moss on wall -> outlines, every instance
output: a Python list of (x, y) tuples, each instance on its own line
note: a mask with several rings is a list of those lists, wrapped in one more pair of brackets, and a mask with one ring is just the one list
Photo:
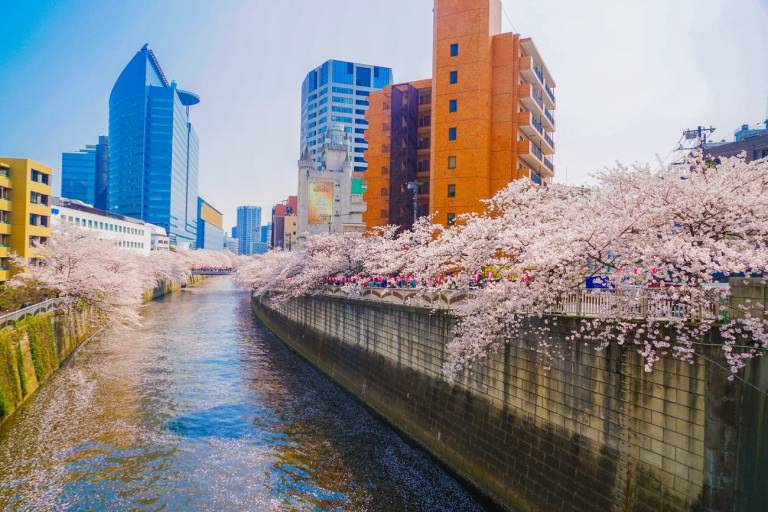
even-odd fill
[(17, 322), (14, 328), (0, 331), (0, 424), (56, 370), (78, 345), (99, 329), (101, 322), (97, 321), (89, 309), (76, 310), (57, 314), (48, 313), (27, 317)]

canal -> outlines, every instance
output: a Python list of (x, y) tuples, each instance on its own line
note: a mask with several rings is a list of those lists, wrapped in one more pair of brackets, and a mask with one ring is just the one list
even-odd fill
[(472, 495), (428, 456), (403, 440), (385, 423), (290, 350), (252, 316), (247, 293), (237, 290), (227, 277), (215, 277), (198, 286), (151, 303), (145, 308), (144, 321), (140, 328), (106, 333), (89, 341), (0, 428), (0, 510), (225, 510), (280, 511), (284, 510), (447, 511), (484, 510)]

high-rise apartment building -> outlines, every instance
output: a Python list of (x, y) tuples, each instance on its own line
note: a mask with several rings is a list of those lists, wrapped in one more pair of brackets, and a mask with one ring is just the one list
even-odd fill
[(52, 168), (27, 159), (0, 157), (0, 284), (10, 278), (10, 257), (11, 251), (22, 258), (33, 259), (38, 255), (36, 246), (47, 242), (51, 235), (51, 188)]
[(367, 143), (363, 135), (368, 124), (365, 115), (369, 105), (368, 97), (371, 92), (382, 88), (392, 83), (392, 72), (390, 68), (335, 60), (329, 60), (308, 73), (302, 84), (301, 103), (301, 138), (299, 154), (303, 156), (306, 149), (318, 169), (322, 164), (322, 148), (325, 134), (332, 124), (340, 125), (353, 139), (352, 151), (355, 171), (366, 171), (367, 165), (364, 155)]
[(107, 197), (109, 169), (109, 144), (107, 136), (99, 136), (97, 145), (88, 145), (76, 152), (62, 154), (62, 184), (61, 195), (66, 198), (78, 200), (91, 205), (98, 209), (107, 210)]
[(109, 182), (107, 204), (109, 211), (136, 218), (161, 226), (167, 230), (171, 245), (194, 247), (196, 242), (198, 183), (198, 139), (190, 121), (189, 107), (200, 102), (196, 94), (179, 89), (175, 82), (169, 82), (152, 50), (145, 44), (123, 70), (112, 89), (109, 102)]
[(225, 234), (223, 226), (223, 214), (212, 205), (201, 197), (199, 197), (197, 203), (197, 234), (196, 249), (224, 250), (224, 240)]
[[(514, 179), (529, 179), (536, 183), (547, 183), (553, 176), (555, 83), (533, 41), (513, 33), (501, 33), (501, 0), (434, 0), (433, 72), (428, 134), (425, 126), (417, 126), (415, 138), (412, 129), (402, 129), (402, 123), (426, 118), (425, 108), (412, 105), (426, 88), (426, 81), (404, 84), (371, 94), (370, 126), (366, 136), (369, 143), (369, 161), (379, 160), (366, 175), (368, 182), (366, 223), (370, 226), (393, 222), (407, 227), (409, 223), (402, 220), (409, 214), (413, 214), (413, 195), (401, 185), (420, 173), (423, 178), (417, 180), (427, 184), (416, 188), (418, 210), (428, 197), (429, 213), (435, 214), (435, 223), (451, 224), (462, 213), (482, 211), (482, 200), (491, 197)], [(425, 175), (423, 159), (418, 156), (419, 144), (430, 144), (428, 180)]]
[(237, 209), (237, 219), (236, 230), (238, 242), (238, 254), (245, 255), (254, 254), (255, 244), (259, 241), (261, 222), (261, 208), (257, 206), (239, 206)]

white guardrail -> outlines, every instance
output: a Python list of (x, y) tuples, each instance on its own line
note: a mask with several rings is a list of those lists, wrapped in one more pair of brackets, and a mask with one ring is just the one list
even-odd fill
[[(678, 319), (683, 318), (705, 320), (713, 320), (718, 318), (721, 306), (712, 302), (693, 309), (675, 302), (666, 294), (646, 289), (639, 298), (630, 298), (614, 291), (604, 290), (585, 290), (567, 295), (559, 304), (547, 312), (551, 314), (588, 318), (594, 318), (617, 315), (630, 319), (654, 318), (665, 319)], [(367, 288), (358, 293), (347, 292), (341, 287), (329, 286), (319, 293), (323, 295), (428, 307), (446, 309), (472, 296), (475, 290), (451, 290), (431, 292), (424, 292), (416, 289), (400, 288)]]
[(58, 298), (52, 298), (11, 312), (0, 314), (0, 330), (13, 325), (17, 321), (27, 316), (32, 315), (49, 312), (58, 309), (64, 299)]

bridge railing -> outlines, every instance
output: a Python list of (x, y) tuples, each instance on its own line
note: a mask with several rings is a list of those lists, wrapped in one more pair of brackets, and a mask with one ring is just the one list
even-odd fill
[(17, 310), (1, 314), (0, 315), (0, 329), (4, 329), (7, 327), (13, 326), (17, 321), (22, 319), (27, 316), (39, 314), (57, 310), (63, 302), (63, 299), (59, 298), (52, 298)]

